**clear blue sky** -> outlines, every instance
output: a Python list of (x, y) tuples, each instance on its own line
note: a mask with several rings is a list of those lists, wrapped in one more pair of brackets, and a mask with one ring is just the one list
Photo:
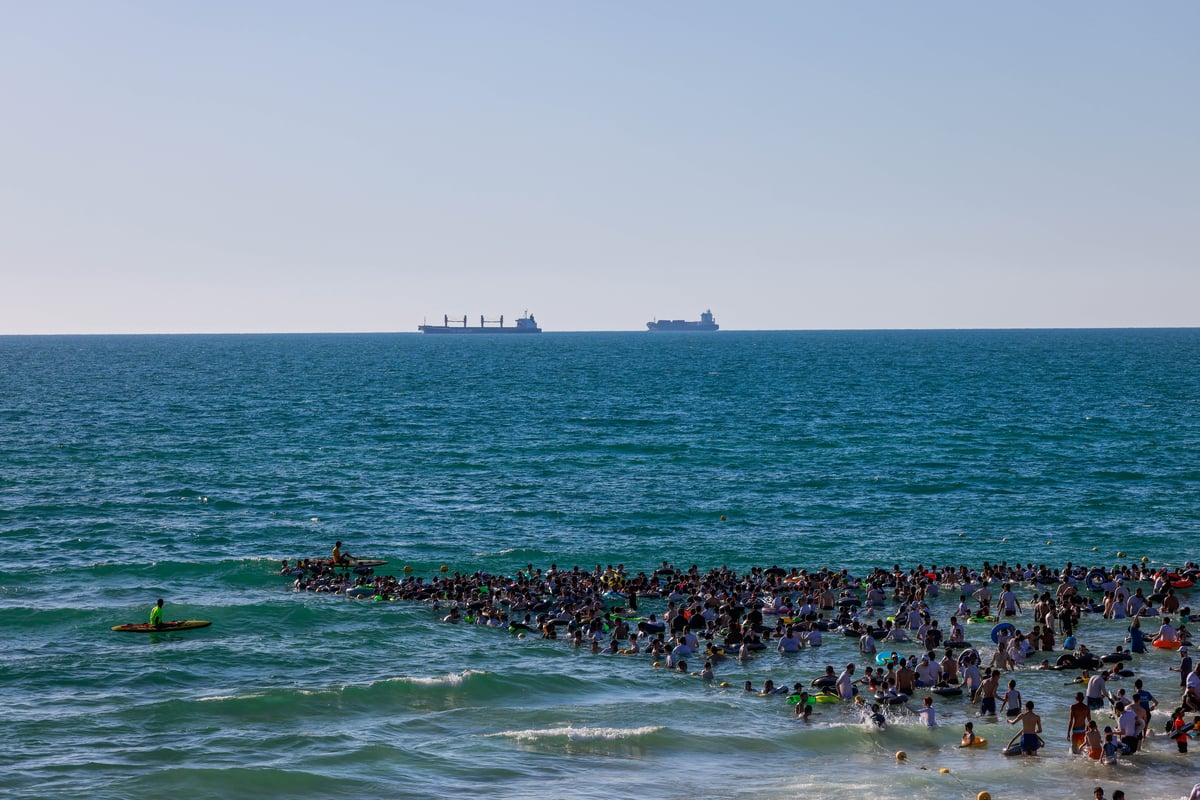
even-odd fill
[(0, 333), (412, 331), (426, 316), (535, 313), (546, 330), (635, 330), (653, 317), (690, 318), (709, 306), (726, 329), (1156, 326), (1200, 326), (1200, 3), (1196, 2), (486, 2), (77, 2), (0, 0)]

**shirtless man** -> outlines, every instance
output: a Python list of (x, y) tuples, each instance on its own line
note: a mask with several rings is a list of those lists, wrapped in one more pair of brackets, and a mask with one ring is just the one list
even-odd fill
[(1040, 740), (1039, 735), (1042, 731), (1041, 717), (1034, 712), (1034, 701), (1027, 701), (1023, 712), (1009, 723), (1012, 724), (1021, 723), (1022, 729), (1021, 750), (1024, 755), (1035, 755), (1040, 746)]
[(996, 693), (999, 686), (1000, 672), (989, 668), (979, 689), (980, 699), (980, 716), (996, 716)]
[(1067, 738), (1070, 743), (1070, 749), (1073, 754), (1079, 754), (1085, 742), (1088, 729), (1088, 724), (1091, 720), (1091, 711), (1084, 699), (1084, 694), (1078, 691), (1075, 696), (1075, 703), (1070, 706), (1067, 729)]

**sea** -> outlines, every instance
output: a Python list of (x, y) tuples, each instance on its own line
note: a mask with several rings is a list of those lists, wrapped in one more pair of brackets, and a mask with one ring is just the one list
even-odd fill
[[(859, 659), (853, 639), (829, 634), (821, 647), (719, 662), (714, 682), (656, 667), (648, 655), (611, 655), (477, 625), (443, 623), (444, 608), (295, 591), (279, 560), (328, 556), (335, 540), (354, 556), (386, 559), (379, 571), (419, 576), (619, 565), (632, 574), (661, 567), (848, 569), (996, 563), (1177, 566), (1200, 555), (1200, 329), (607, 333), (434, 337), (416, 334), (0, 336), (0, 796), (17, 799), (308, 798), (738, 799), (829, 798), (1090, 798), (1095, 785), (1143, 800), (1185, 797), (1200, 775), (1198, 744), (1185, 756), (1160, 732), (1141, 753), (1108, 767), (1068, 753), (1065, 713), (1076, 689), (1067, 673), (1027, 669), (1008, 674), (1043, 715), (1047, 745), (1038, 757), (1004, 757), (1012, 726), (978, 718), (963, 698), (937, 698), (938, 728), (896, 711), (883, 731), (865, 724), (854, 705), (824, 705), (805, 723), (782, 698), (743, 691), (744, 681), (790, 685)], [(1179, 700), (1178, 654), (1154, 650), (1132, 664), (1161, 703), (1152, 720), (1159, 730)], [(206, 629), (156, 634), (113, 633), (112, 625), (146, 621), (155, 598), (164, 597), (167, 619), (211, 619)], [(1125, 640), (1125, 622), (1085, 618), (1079, 639), (1104, 653)], [(991, 747), (956, 749), (968, 719)], [(957, 597), (949, 588), (934, 602), (944, 621)], [(642, 600), (641, 614), (661, 612), (665, 600)]]

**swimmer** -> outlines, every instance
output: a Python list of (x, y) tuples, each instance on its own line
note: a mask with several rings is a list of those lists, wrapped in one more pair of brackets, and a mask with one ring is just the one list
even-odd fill
[(1085, 743), (1086, 753), (1089, 758), (1097, 761), (1101, 759), (1103, 752), (1103, 739), (1099, 730), (1097, 724), (1094, 720), (1089, 720), (1085, 736)]
[(1077, 754), (1081, 752), (1086, 740), (1086, 736), (1091, 718), (1091, 710), (1085, 701), (1083, 692), (1077, 692), (1075, 696), (1075, 703), (1070, 706), (1067, 725), (1067, 738), (1070, 744), (1070, 753)]
[(1037, 751), (1041, 745), (1039, 735), (1042, 731), (1041, 717), (1034, 712), (1034, 704), (1032, 700), (1025, 703), (1025, 710), (1008, 724), (1015, 724), (1020, 721), (1022, 728), (1021, 752), (1025, 755), (1036, 755)]
[(964, 748), (973, 747), (977, 740), (976, 734), (974, 732), (973, 722), (967, 721), (964, 725), (964, 730), (959, 748)]
[(923, 700), (923, 704), (922, 708), (912, 712), (917, 715), (922, 716), (925, 726), (931, 728), (938, 727), (936, 719), (936, 712), (933, 706), (933, 700), (932, 696), (926, 696)]

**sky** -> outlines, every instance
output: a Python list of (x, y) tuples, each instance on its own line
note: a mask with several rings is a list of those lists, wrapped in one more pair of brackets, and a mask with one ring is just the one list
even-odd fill
[(1200, 2), (1154, 2), (730, 2), (414, 1), (88, 2), (0, 0), (0, 334), (410, 331), (445, 314), (514, 318), (528, 309), (546, 331), (642, 330), (652, 318), (694, 318), (710, 307), (724, 330), (1200, 326)]

